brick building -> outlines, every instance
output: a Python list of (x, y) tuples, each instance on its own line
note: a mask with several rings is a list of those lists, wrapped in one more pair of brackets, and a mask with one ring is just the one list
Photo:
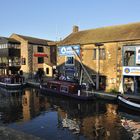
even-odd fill
[[(81, 69), (81, 63), (83, 64), (92, 80), (95, 84), (95, 89), (102, 89), (106, 91), (116, 90), (119, 91), (126, 92), (131, 89), (131, 93), (137, 93), (140, 91), (139, 87), (140, 87), (140, 33), (140, 23), (133, 23), (131, 24), (105, 27), (101, 28), (79, 31), (77, 26), (74, 26), (73, 31), (70, 35), (60, 42), (58, 49), (57, 65), (59, 70), (60, 71), (64, 70), (64, 74), (71, 77), (77, 76), (80, 81)], [(83, 82), (88, 82), (90, 78), (86, 74), (85, 70), (82, 75)]]
[(38, 70), (42, 70), (44, 71), (46, 76), (52, 76), (53, 74), (53, 68), (55, 68), (56, 62), (56, 48), (53, 42), (53, 41), (36, 38), (32, 37), (15, 34), (13, 34), (9, 37), (12, 39), (14, 39), (20, 42), (21, 62), (21, 69), (23, 72), (25, 77), (28, 78), (33, 76), (34, 72), (37, 72)]

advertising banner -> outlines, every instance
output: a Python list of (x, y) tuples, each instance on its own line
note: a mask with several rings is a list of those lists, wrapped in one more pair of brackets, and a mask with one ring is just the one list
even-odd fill
[(123, 67), (123, 75), (134, 76), (140, 76), (140, 67)]
[(58, 47), (58, 51), (59, 55), (67, 56), (72, 55), (74, 55), (74, 50), (79, 56), (80, 54), (80, 46), (78, 45), (72, 45), (70, 46), (62, 46)]

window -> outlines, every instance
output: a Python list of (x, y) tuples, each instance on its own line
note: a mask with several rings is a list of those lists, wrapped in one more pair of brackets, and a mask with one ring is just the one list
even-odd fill
[(66, 57), (66, 59), (65, 64), (68, 65), (74, 65), (74, 57), (73, 56), (70, 56)]
[(124, 56), (124, 66), (135, 66), (135, 52), (133, 51), (125, 51)]
[(42, 57), (38, 57), (38, 63), (40, 64), (44, 63), (44, 58)]
[(21, 64), (24, 65), (26, 65), (26, 58), (22, 58), (21, 60)]
[(46, 74), (49, 74), (49, 68), (46, 68)]
[(93, 49), (93, 59), (96, 60), (96, 49)]
[(38, 52), (44, 52), (44, 48), (39, 46), (38, 47)]
[(101, 60), (104, 60), (105, 58), (105, 49), (104, 48), (100, 48), (99, 52), (99, 56)]
[[(104, 60), (105, 58), (105, 49), (104, 48), (100, 48), (99, 51), (99, 58), (100, 60)], [(96, 60), (97, 58), (97, 49), (93, 49), (93, 59)]]

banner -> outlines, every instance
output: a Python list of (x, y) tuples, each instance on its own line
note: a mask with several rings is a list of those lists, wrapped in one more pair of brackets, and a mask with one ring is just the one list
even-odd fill
[(78, 45), (73, 45), (69, 46), (62, 46), (58, 47), (58, 51), (59, 55), (63, 55), (66, 56), (70, 55), (74, 55), (74, 50), (79, 56), (80, 54), (80, 46)]
[(123, 67), (123, 75), (134, 76), (140, 76), (140, 67)]

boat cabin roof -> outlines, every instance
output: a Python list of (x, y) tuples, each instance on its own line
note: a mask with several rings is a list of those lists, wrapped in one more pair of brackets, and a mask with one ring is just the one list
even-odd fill
[(78, 84), (78, 83), (71, 82), (67, 81), (55, 80), (51, 80), (46, 83), (49, 83), (61, 85), (69, 85), (74, 86)]

